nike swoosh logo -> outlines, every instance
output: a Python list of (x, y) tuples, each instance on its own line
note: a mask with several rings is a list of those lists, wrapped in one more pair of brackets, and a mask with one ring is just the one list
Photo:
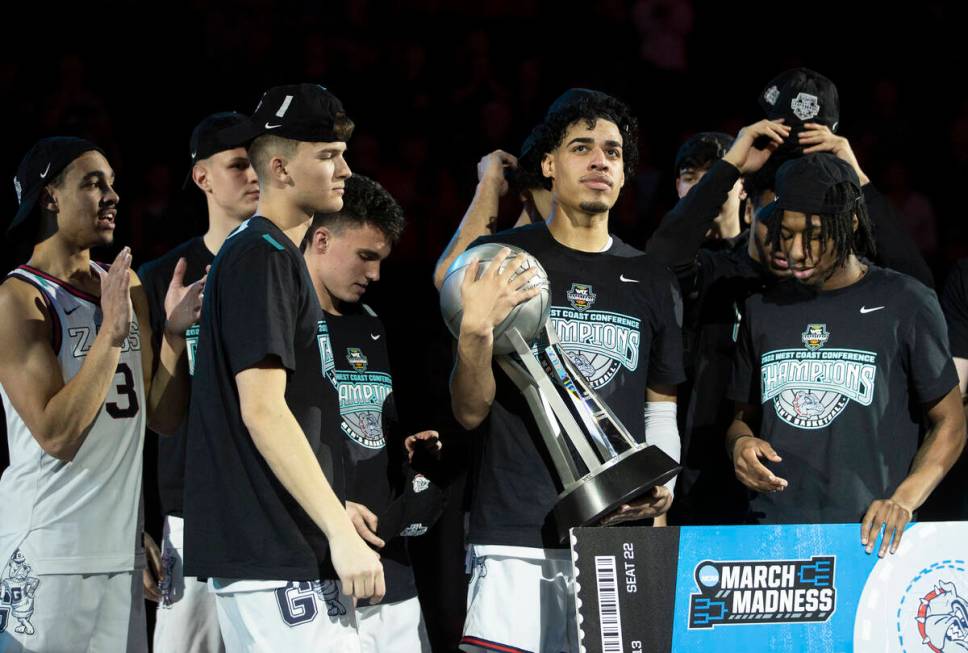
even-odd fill
[(50, 161), (45, 170), (40, 175), (41, 178), (46, 178), (46, 177), (50, 170), (51, 165)]
[(863, 306), (862, 306), (859, 311), (861, 314), (865, 314), (883, 309), (886, 306), (880, 306), (871, 308), (867, 308)]
[(620, 281), (630, 283), (638, 283), (641, 281), (634, 279), (627, 278), (622, 274), (620, 274)]
[(65, 309), (64, 311), (65, 315), (69, 315), (78, 309), (81, 306), (75, 306), (69, 310)]
[(381, 336), (382, 335), (378, 335), (370, 334), (371, 339), (375, 341), (379, 340)]
[(282, 124), (270, 125), (270, 123), (266, 121), (265, 125), (265, 129), (274, 129), (282, 126)]

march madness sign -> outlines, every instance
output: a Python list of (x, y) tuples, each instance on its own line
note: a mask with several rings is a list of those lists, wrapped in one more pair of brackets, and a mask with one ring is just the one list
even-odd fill
[(860, 544), (858, 524), (663, 528), (581, 528), (572, 530), (572, 550), (577, 576), (581, 650), (594, 653), (761, 651), (797, 653), (827, 652), (890, 653), (965, 653), (968, 643), (968, 522), (918, 523), (908, 527), (897, 554), (880, 559), (866, 554)]

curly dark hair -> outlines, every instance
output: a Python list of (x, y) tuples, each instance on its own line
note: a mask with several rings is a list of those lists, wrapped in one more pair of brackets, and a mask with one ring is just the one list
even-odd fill
[(380, 184), (371, 178), (355, 173), (346, 180), (343, 207), (339, 212), (328, 214), (316, 214), (303, 240), (301, 247), (305, 252), (316, 230), (324, 226), (334, 232), (338, 232), (347, 226), (358, 227), (368, 224), (377, 228), (394, 244), (399, 240), (404, 229), (405, 221), (402, 209), (390, 193)]
[(541, 162), (544, 156), (560, 146), (569, 127), (582, 119), (592, 129), (600, 118), (614, 123), (618, 128), (622, 138), (624, 171), (627, 179), (635, 174), (639, 158), (638, 145), (638, 121), (624, 102), (603, 93), (595, 92), (581, 95), (568, 104), (548, 113), (542, 122), (533, 129), (526, 142), (526, 150), (519, 159), (518, 168), (511, 181), (518, 191), (541, 187), (551, 190), (551, 180), (542, 175)]

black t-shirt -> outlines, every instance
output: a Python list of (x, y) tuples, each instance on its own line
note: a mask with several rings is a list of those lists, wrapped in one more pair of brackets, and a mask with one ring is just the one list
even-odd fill
[[(381, 518), (394, 498), (402, 492), (404, 448), (392, 395), (392, 378), (386, 344), (386, 334), (381, 320), (362, 305), (348, 305), (341, 316), (325, 314), (325, 324), (331, 348), (324, 353), (324, 369), (331, 383), (338, 389), (339, 411), (333, 418), (324, 420), (325, 428), (333, 430), (342, 443), (347, 472), (346, 483), (346, 500), (362, 504)], [(404, 537), (393, 537), (380, 552), (387, 592), (383, 601), (392, 604), (418, 595)]]
[[(166, 318), (164, 304), (165, 296), (176, 265), (180, 258), (185, 258), (187, 264), (184, 280), (185, 285), (195, 282), (205, 274), (205, 268), (213, 262), (214, 256), (205, 245), (201, 236), (185, 242), (163, 256), (144, 264), (138, 271), (148, 299), (155, 355), (157, 359)], [(181, 516), (183, 508), (186, 420), (172, 436), (158, 438), (158, 459), (157, 463), (158, 485), (163, 514)], [(199, 325), (194, 323), (185, 334), (189, 360), (189, 372), (194, 374), (195, 353), (198, 341)]]
[(947, 322), (951, 352), (954, 357), (968, 359), (968, 259), (960, 259), (949, 275), (942, 292), (940, 302)]
[(306, 437), (335, 493), (343, 500), (342, 443), (323, 427), (324, 415), (338, 413), (337, 397), (323, 375), (320, 334), (323, 316), (301, 252), (273, 223), (257, 215), (244, 223), (226, 239), (210, 271), (204, 298), (188, 426), (185, 490), (185, 575), (254, 580), (308, 580), (334, 577), (325, 536), (274, 475), (254, 443), (241, 418), (236, 374), (269, 359), (287, 370), (286, 402)]
[[(555, 240), (544, 222), (477, 239), (472, 246), (491, 241), (520, 247), (536, 258), (548, 273), (551, 291), (550, 318), (561, 344), (583, 375), (637, 440), (644, 441), (644, 403), (647, 384), (678, 384), (685, 378), (682, 367), (681, 306), (677, 286), (670, 272), (615, 237), (606, 253), (588, 253), (569, 249)], [(495, 544), (550, 548), (559, 547), (552, 512), (561, 487), (545, 451), (539, 430), (520, 391), (495, 362), (496, 397), (482, 427), (485, 432), (477, 472), (477, 485), (471, 513), (470, 541), (476, 544)]]
[(739, 402), (762, 406), (762, 422), (758, 436), (770, 442), (784, 461), (766, 464), (790, 485), (783, 492), (758, 494), (752, 499), (753, 516), (763, 523), (818, 523), (859, 522), (873, 500), (889, 498), (908, 473), (919, 443), (922, 405), (944, 396), (958, 383), (949, 351), (944, 321), (935, 293), (911, 277), (871, 265), (863, 279), (843, 289), (810, 294), (791, 281), (779, 284), (747, 301), (729, 396)]

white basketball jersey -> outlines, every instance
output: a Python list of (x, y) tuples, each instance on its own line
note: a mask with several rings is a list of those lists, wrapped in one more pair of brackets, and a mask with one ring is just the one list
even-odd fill
[[(141, 354), (142, 343), (138, 321), (133, 311), (131, 325), (109, 393), (75, 458), (67, 463), (44, 452), (10, 402), (6, 389), (0, 387), (7, 424), (10, 465), (0, 477), (0, 570), (18, 547), (28, 557), (35, 573), (91, 574), (131, 570), (143, 564), (141, 529), (142, 453), (146, 405)], [(66, 384), (78, 373), (93, 343), (102, 319), (98, 299), (30, 267), (21, 266), (9, 274), (36, 286), (47, 302), (52, 322), (52, 343)]]

